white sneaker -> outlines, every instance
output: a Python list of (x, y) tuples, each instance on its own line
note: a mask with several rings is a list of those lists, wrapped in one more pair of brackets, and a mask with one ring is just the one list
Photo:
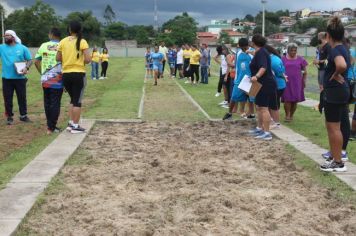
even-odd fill
[(263, 132), (262, 134), (261, 132), (261, 135), (256, 136), (255, 139), (261, 139), (267, 141), (268, 141), (272, 140), (272, 136), (271, 133), (267, 132)]
[(229, 103), (227, 101), (223, 101), (218, 104), (220, 105), (227, 105)]
[(271, 128), (269, 129), (273, 130), (280, 129), (280, 124), (279, 123), (275, 123), (269, 127)]
[(105, 78), (103, 77), (99, 77), (99, 80), (103, 80)]
[(222, 94), (218, 92), (217, 92), (215, 95), (215, 97), (218, 97)]
[(224, 108), (229, 109), (229, 105), (223, 105), (220, 107)]
[(191, 83), (191, 82), (187, 80), (186, 82), (185, 80), (185, 84), (187, 84)]

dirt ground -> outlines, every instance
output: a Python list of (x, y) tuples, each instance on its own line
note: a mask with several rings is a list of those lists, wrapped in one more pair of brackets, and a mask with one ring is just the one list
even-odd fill
[(270, 142), (256, 141), (244, 133), (248, 124), (226, 123), (173, 123), (156, 122), (139, 124), (104, 124), (96, 126), (81, 147), (78, 153), (73, 158), (83, 158), (84, 152), (84, 161), (64, 167), (60, 176), (65, 186), (61, 191), (46, 193), (42, 204), (22, 227), (33, 235), (223, 235), (356, 235), (356, 211), (353, 205), (338, 202), (333, 199), (329, 191), (314, 184), (309, 176), (302, 170), (294, 165), (292, 157), (284, 150), (285, 144), (277, 139)]

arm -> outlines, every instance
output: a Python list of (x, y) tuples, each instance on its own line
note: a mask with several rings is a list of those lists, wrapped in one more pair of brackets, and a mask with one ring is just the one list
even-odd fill
[(347, 68), (347, 65), (345, 60), (344, 57), (340, 56), (336, 56), (334, 60), (336, 68), (334, 74), (331, 76), (330, 80), (335, 80), (341, 84), (343, 84), (345, 81), (344, 77), (341, 74), (345, 72)]
[(227, 63), (229, 67), (234, 68), (235, 66), (235, 64), (233, 62), (233, 58), (230, 54), (227, 59)]
[(260, 68), (258, 72), (257, 71), (256, 75), (251, 78), (252, 83), (253, 82), (257, 82), (257, 80), (263, 76), (265, 74), (266, 70), (266, 69), (262, 67), (263, 68)]
[(41, 75), (41, 60), (37, 59), (36, 58), (34, 63), (37, 70)]
[(302, 72), (303, 74), (302, 73), (303, 88), (307, 87), (306, 86), (307, 76), (307, 66), (306, 66), (302, 68)]
[(85, 64), (89, 64), (91, 61), (91, 57), (89, 51), (89, 49), (84, 49), (83, 52), (84, 58), (84, 62)]
[(56, 56), (56, 60), (59, 62), (62, 62), (62, 52), (60, 51), (58, 51)]
[(214, 58), (214, 61), (218, 64), (220, 65), (221, 63), (221, 61), (219, 57), (220, 55), (217, 54)]

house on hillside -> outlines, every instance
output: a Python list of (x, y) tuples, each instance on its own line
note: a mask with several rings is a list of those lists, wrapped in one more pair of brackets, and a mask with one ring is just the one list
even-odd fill
[(211, 45), (216, 45), (218, 41), (218, 36), (219, 35), (208, 32), (197, 32), (197, 36), (198, 44), (200, 45), (204, 44)]
[(294, 40), (295, 42), (300, 44), (303, 45), (310, 45), (312, 37), (311, 35), (303, 34), (299, 34), (301, 35), (296, 35), (294, 38)]
[(246, 34), (231, 30), (222, 30), (222, 32), (226, 32), (229, 36), (231, 39), (233, 43), (238, 43), (238, 41), (242, 38), (247, 38), (247, 35)]
[(353, 24), (345, 26), (346, 36), (349, 37), (356, 38), (356, 24)]
[(274, 34), (268, 36), (268, 41), (271, 41), (269, 42), (274, 43), (285, 44), (289, 42), (289, 37), (285, 34), (287, 33), (278, 33)]

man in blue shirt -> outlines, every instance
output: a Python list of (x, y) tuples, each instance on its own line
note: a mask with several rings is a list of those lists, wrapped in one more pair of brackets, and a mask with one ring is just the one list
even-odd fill
[(209, 58), (209, 52), (207, 48), (207, 44), (202, 44), (201, 51), (200, 50), (201, 54), (200, 62), (201, 74), (202, 79), (201, 83), (206, 84), (208, 84), (208, 76)]
[[(4, 35), (5, 40), (5, 44), (0, 44), (0, 56), (2, 63), (2, 78), (3, 94), (5, 105), (5, 114), (7, 118), (7, 124), (9, 125), (13, 124), (13, 95), (15, 90), (17, 97), (19, 106), (20, 116), (20, 121), (27, 122), (31, 122), (27, 116), (26, 81), (27, 83), (27, 78), (24, 76), (27, 74), (32, 62), (31, 54), (28, 48), (21, 44), (21, 40), (17, 36), (15, 32), (11, 30), (7, 30)], [(19, 62), (25, 62), (24, 68), (16, 68), (14, 64)]]

